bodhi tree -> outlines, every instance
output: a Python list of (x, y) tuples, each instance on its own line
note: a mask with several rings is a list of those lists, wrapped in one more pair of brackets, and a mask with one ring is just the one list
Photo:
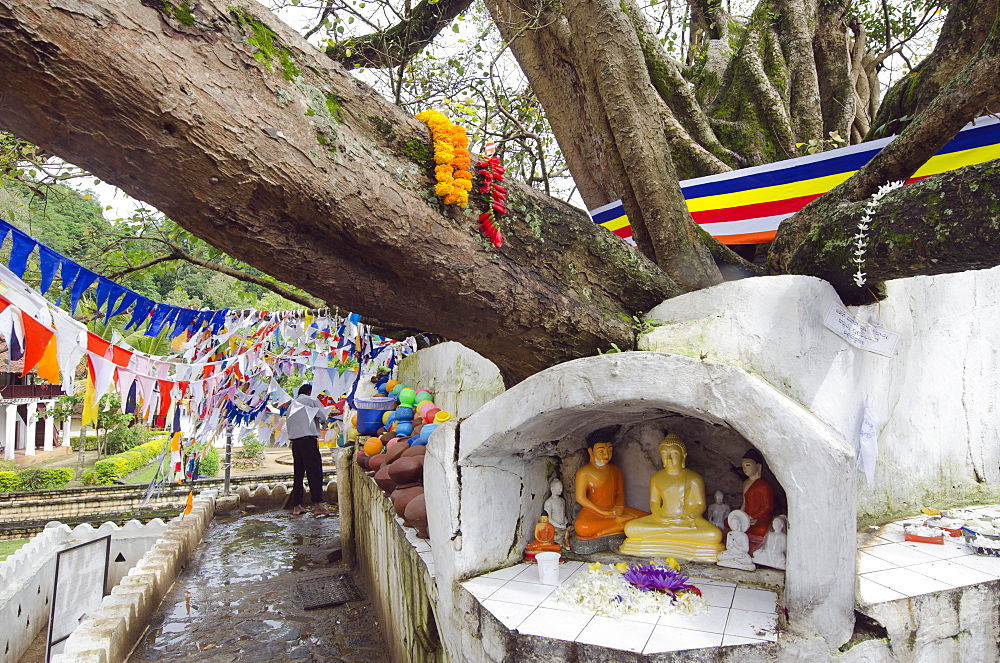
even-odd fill
[[(695, 227), (685, 209), (677, 179), (796, 155), (796, 142), (823, 141), (830, 130), (858, 137), (869, 128), (874, 106), (863, 38), (850, 24), (846, 4), (808, 1), (763, 2), (736, 39), (718, 4), (708, 3), (694, 13), (704, 51), (698, 71), (688, 71), (658, 54), (638, 13), (626, 2), (568, 0), (559, 4), (488, 0), (490, 11), (532, 84), (588, 206), (623, 198), (641, 251), (634, 251), (576, 209), (511, 182), (502, 248), (477, 235), (475, 219), (487, 203), (474, 197), (466, 209), (444, 204), (433, 193), (433, 159), (427, 127), (389, 103), (258, 5), (210, 0), (177, 4), (158, 0), (0, 0), (0, 127), (45, 148), (156, 207), (210, 244), (315, 296), (370, 316), (454, 338), (495, 361), (509, 382), (610, 344), (633, 347), (633, 331), (623, 319), (666, 298), (721, 282), (718, 263), (741, 260)], [(996, 0), (976, 0), (951, 13), (927, 68), (892, 97), (895, 108), (913, 118), (904, 135), (857, 176), (783, 225), (768, 259), (771, 273), (794, 271), (829, 279), (849, 301), (858, 299), (844, 235), (852, 234), (865, 200), (881, 183), (909, 175), (968, 120), (995, 105), (998, 37)], [(996, 163), (928, 179), (885, 197), (872, 232), (870, 280), (996, 265), (997, 228), (981, 219), (996, 218)], [(960, 196), (964, 203), (945, 219), (941, 201)]]

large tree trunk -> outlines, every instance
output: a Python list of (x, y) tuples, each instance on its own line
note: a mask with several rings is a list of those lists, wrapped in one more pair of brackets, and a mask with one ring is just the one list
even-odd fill
[[(899, 137), (884, 148), (854, 176), (782, 223), (768, 254), (769, 268), (775, 272), (806, 270), (836, 283), (837, 274), (827, 272), (822, 265), (825, 259), (815, 253), (816, 242), (826, 245), (835, 239), (824, 232), (832, 217), (839, 217), (846, 204), (863, 201), (889, 182), (907, 180), (924, 163), (944, 146), (970, 119), (979, 116), (982, 110), (1000, 106), (1000, 88), (996, 85), (1000, 77), (1000, 11), (995, 7), (991, 32), (976, 53), (906, 128)], [(970, 227), (971, 232), (986, 219), (971, 209), (976, 204), (963, 202), (948, 214), (963, 219)], [(984, 191), (976, 196), (987, 196), (986, 187), (997, 177), (992, 167), (982, 171)], [(942, 241), (957, 241), (959, 247), (964, 241), (951, 229)], [(947, 195), (942, 194), (937, 202), (945, 208), (949, 207)], [(928, 240), (921, 243), (936, 246), (941, 243)], [(945, 179), (954, 179), (954, 175), (947, 175)]]
[(910, 74), (898, 81), (886, 95), (873, 122), (873, 129), (866, 139), (870, 140), (901, 133), (913, 118), (923, 111), (937, 95), (961, 70), (982, 45), (990, 31), (998, 10), (998, 0), (963, 0), (952, 2), (933, 52), (916, 66)]
[(584, 200), (590, 209), (621, 197), (639, 248), (687, 291), (721, 282), (721, 275), (701, 241), (687, 211), (674, 169), (660, 113), (660, 102), (651, 84), (637, 35), (625, 13), (614, 0), (572, 0), (564, 4), (565, 15), (552, 12), (543, 3), (526, 0), (488, 0), (488, 7), (543, 107)]
[(508, 215), (500, 223), (507, 242), (497, 251), (475, 233), (477, 209), (444, 208), (434, 195), (428, 130), (352, 77), (255, 4), (229, 12), (221, 0), (197, 3), (188, 14), (169, 3), (150, 8), (134, 0), (0, 0), (0, 125), (159, 208), (184, 227), (228, 253), (318, 297), (367, 315), (432, 332), (460, 341), (498, 363), (510, 383), (560, 361), (592, 353), (610, 343), (631, 347), (632, 331), (619, 316), (644, 310), (681, 290), (655, 266), (573, 208), (512, 184)]

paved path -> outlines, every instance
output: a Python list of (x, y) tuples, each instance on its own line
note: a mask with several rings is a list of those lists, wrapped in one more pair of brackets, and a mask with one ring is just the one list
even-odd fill
[(328, 608), (305, 611), (295, 589), (298, 582), (345, 572), (345, 567), (327, 562), (328, 553), (339, 545), (339, 521), (336, 517), (292, 516), (284, 509), (236, 516), (217, 515), (198, 550), (151, 620), (149, 630), (128, 663), (163, 661), (202, 661), (208, 663), (253, 663), (346, 662), (391, 663), (371, 604), (363, 599)]

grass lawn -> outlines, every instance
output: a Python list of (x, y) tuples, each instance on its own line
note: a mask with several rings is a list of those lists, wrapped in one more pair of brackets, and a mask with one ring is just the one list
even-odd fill
[(0, 561), (2, 561), (12, 554), (23, 545), (28, 542), (28, 539), (18, 539), (14, 540), (0, 540)]
[[(157, 468), (157, 461), (155, 460), (144, 468), (126, 478), (125, 481), (130, 484), (148, 484), (152, 481), (156, 474)], [(169, 456), (159, 459), (167, 470), (170, 466), (170, 458)], [(164, 471), (160, 471), (160, 478), (162, 479), (164, 475)]]

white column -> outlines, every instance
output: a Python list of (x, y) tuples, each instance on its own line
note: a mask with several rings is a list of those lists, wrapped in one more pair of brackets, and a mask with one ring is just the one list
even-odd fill
[[(43, 451), (50, 451), (53, 449), (54, 435), (54, 421), (51, 416), (45, 416), (43, 419), (44, 434), (43, 435)], [(44, 402), (46, 414), (50, 413), (55, 404), (55, 400), (46, 400)]]
[(71, 443), (70, 440), (72, 428), (72, 422), (70, 418), (62, 422), (62, 427), (61, 442), (60, 446), (70, 446)]
[(0, 406), (0, 433), (3, 436), (5, 448), (5, 459), (9, 460), (13, 460), (15, 456), (16, 426), (17, 422), (16, 405), (10, 404), (4, 406)]
[(27, 410), (25, 418), (24, 443), (25, 453), (26, 456), (32, 456), (36, 454), (35, 441), (37, 426), (37, 401), (33, 401), (27, 404)]
[(27, 427), (26, 420), (21, 417), (21, 413), (19, 411), (19, 406), (16, 406), (14, 412), (17, 419), (16, 432), (16, 448), (23, 451), (26, 451), (25, 441), (27, 433), (26, 430)]

